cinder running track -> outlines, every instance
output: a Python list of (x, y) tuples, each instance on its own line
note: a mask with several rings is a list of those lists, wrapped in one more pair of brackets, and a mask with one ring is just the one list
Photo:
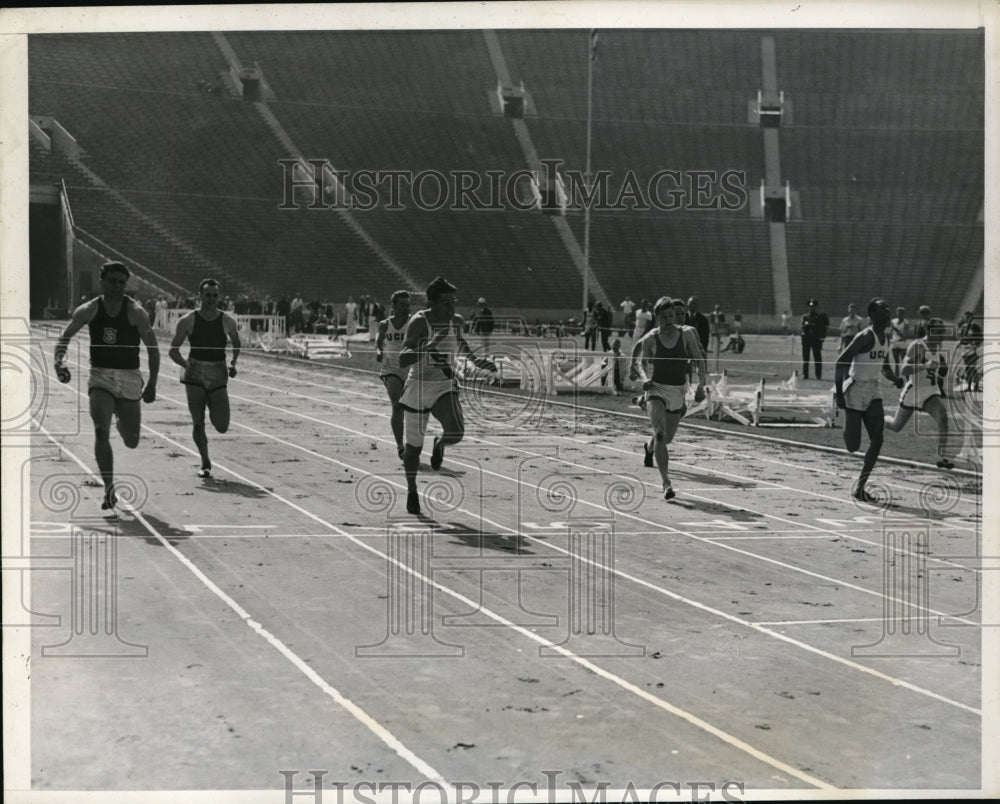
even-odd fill
[(258, 800), (283, 801), (288, 778), (297, 790), (311, 791), (316, 770), (326, 791), (382, 782), (448, 788), (460, 782), (507, 791), (598, 786), (689, 790), (695, 780), (747, 793), (779, 789), (809, 796), (822, 789), (979, 789), (982, 768), (979, 579), (980, 485), (973, 475), (880, 464), (873, 478), (893, 495), (886, 511), (850, 501), (855, 458), (682, 426), (671, 452), (675, 501), (660, 500), (658, 472), (641, 466), (642, 421), (618, 414), (470, 389), (465, 394), (468, 434), (437, 473), (422, 465), (423, 518), (405, 514), (405, 481), (390, 430), (385, 390), (373, 374), (245, 354), (230, 391), (234, 423), (226, 436), (208, 430), (215, 477), (201, 481), (182, 385), (165, 359), (156, 403), (143, 406), (143, 440), (133, 452), (112, 436), (125, 504), (117, 520), (102, 515), (82, 371), (66, 386), (54, 383), (22, 479), (30, 500), (31, 618), (31, 790), (270, 790)]

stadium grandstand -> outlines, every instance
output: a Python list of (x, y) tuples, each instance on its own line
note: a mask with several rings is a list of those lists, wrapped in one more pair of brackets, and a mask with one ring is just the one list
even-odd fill
[[(463, 306), (485, 295), (496, 314), (556, 320), (580, 313), (585, 269), (591, 297), (606, 304), (675, 292), (742, 313), (762, 331), (817, 296), (833, 315), (877, 292), (911, 311), (929, 300), (949, 321), (983, 306), (984, 42), (982, 31), (793, 31), (601, 30), (598, 44), (583, 30), (33, 34), (29, 50), (32, 212), (32, 314), (65, 310), (96, 288), (94, 265), (112, 256), (130, 265), (150, 296), (187, 294), (204, 275), (218, 276), (232, 297), (387, 298), (399, 287), (419, 290), (441, 272), (464, 288)], [(383, 182), (374, 193), (341, 195), (349, 181), (365, 171), (426, 173), (419, 186), (403, 180), (394, 199)], [(455, 175), (464, 173), (487, 209), (457, 208)], [(588, 156), (598, 190), (588, 214), (582, 197)], [(312, 174), (292, 166), (302, 158), (328, 167)], [(588, 116), (588, 66), (592, 72), (592, 102)]]

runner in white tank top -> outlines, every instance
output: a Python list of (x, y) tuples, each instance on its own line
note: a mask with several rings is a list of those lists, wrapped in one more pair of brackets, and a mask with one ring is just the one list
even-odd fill
[(410, 296), (406, 290), (398, 290), (391, 296), (391, 316), (379, 322), (376, 343), (376, 360), (381, 364), (380, 376), (386, 388), (392, 406), (391, 427), (397, 446), (398, 455), (402, 460), (404, 449), (404, 413), (399, 403), (407, 373), (399, 364), (399, 355), (402, 348), (406, 324), (409, 318)]
[(944, 453), (948, 448), (949, 423), (946, 406), (941, 398), (938, 383), (947, 373), (947, 364), (939, 348), (945, 333), (944, 322), (939, 318), (932, 318), (927, 322), (925, 336), (910, 343), (901, 370), (901, 376), (906, 382), (900, 397), (899, 406), (894, 417), (885, 416), (885, 426), (893, 432), (900, 432), (916, 410), (924, 410), (934, 418), (938, 428), (938, 467), (951, 470), (955, 466)]
[(852, 453), (859, 449), (861, 441), (861, 426), (865, 427), (871, 444), (865, 454), (863, 467), (853, 494), (856, 499), (870, 503), (877, 502), (864, 488), (880, 452), (883, 441), (884, 416), (879, 379), (879, 372), (891, 382), (896, 382), (895, 373), (889, 363), (890, 347), (886, 330), (892, 315), (889, 304), (880, 298), (874, 298), (869, 302), (867, 311), (872, 325), (860, 332), (842, 352), (837, 360), (835, 379), (836, 405), (845, 411), (844, 438), (848, 451)]
[(464, 436), (464, 419), (455, 376), (455, 360), (459, 354), (466, 354), (478, 368), (496, 371), (496, 365), (484, 358), (475, 358), (464, 337), (462, 317), (455, 313), (456, 288), (442, 277), (437, 277), (426, 290), (429, 308), (413, 315), (406, 327), (402, 349), (399, 356), (400, 366), (409, 370), (399, 404), (404, 409), (403, 430), (405, 445), (403, 459), (407, 482), (407, 511), (412, 514), (421, 514), (416, 478), (429, 415), (433, 415), (442, 424), (443, 434), (435, 438), (430, 464), (435, 470), (441, 467), (445, 446), (459, 443)]

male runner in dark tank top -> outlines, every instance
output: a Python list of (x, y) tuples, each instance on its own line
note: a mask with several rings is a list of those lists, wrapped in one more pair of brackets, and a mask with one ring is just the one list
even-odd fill
[[(79, 306), (58, 341), (55, 350), (55, 369), (60, 382), (68, 383), (72, 377), (65, 363), (69, 340), (86, 324), (90, 328), (90, 374), (88, 384), (89, 411), (95, 427), (95, 457), (106, 490), (101, 509), (113, 509), (117, 501), (114, 489), (114, 461), (110, 438), (111, 416), (117, 417), (117, 427), (126, 446), (133, 450), (138, 444), (141, 425), (140, 398), (147, 403), (155, 402), (156, 384), (160, 363), (158, 345), (146, 312), (139, 303), (124, 293), (130, 274), (126, 266), (118, 262), (107, 262), (100, 269), (101, 295)], [(149, 380), (145, 384), (139, 368), (139, 341), (147, 346)]]
[[(170, 358), (183, 369), (181, 381), (185, 386), (189, 410), (193, 421), (193, 438), (201, 456), (200, 478), (211, 478), (211, 468), (205, 424), (205, 411), (207, 406), (210, 420), (217, 432), (226, 433), (230, 420), (230, 407), (227, 388), (228, 378), (236, 376), (236, 364), (240, 351), (240, 342), (236, 321), (229, 315), (218, 308), (220, 285), (215, 279), (205, 279), (199, 285), (200, 308), (192, 311), (179, 320), (169, 353)], [(226, 364), (226, 342), (232, 342), (233, 354), (228, 370)], [(186, 359), (181, 355), (180, 347), (187, 339), (192, 346)]]
[[(656, 326), (633, 347), (633, 368), (645, 392), (645, 405), (653, 431), (653, 456), (660, 472), (664, 499), (669, 500), (676, 496), (668, 474), (669, 458), (667, 447), (671, 442), (686, 411), (686, 396), (688, 385), (688, 362), (693, 360), (700, 379), (695, 394), (695, 402), (703, 401), (707, 372), (706, 358), (701, 349), (696, 331), (691, 327), (677, 324), (678, 313), (671, 297), (661, 297), (654, 306)], [(651, 364), (651, 377), (645, 368)]]

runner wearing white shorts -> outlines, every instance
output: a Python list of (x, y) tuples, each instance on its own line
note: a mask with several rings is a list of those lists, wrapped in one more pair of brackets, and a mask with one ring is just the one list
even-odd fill
[(915, 411), (923, 410), (934, 418), (938, 429), (938, 450), (940, 457), (936, 465), (947, 470), (955, 467), (944, 453), (947, 448), (949, 424), (946, 407), (940, 395), (939, 380), (947, 374), (947, 365), (939, 348), (945, 333), (944, 323), (939, 317), (928, 320), (925, 336), (910, 343), (901, 368), (901, 375), (906, 383), (900, 396), (899, 405), (894, 417), (885, 416), (885, 427), (894, 432), (900, 432)]
[[(210, 421), (218, 434), (227, 432), (230, 422), (230, 401), (228, 395), (228, 379), (237, 377), (236, 364), (241, 347), (236, 320), (217, 307), (222, 291), (216, 279), (203, 279), (199, 286), (199, 309), (191, 311), (179, 320), (168, 356), (182, 368), (181, 382), (185, 387), (188, 406), (192, 419), (192, 435), (201, 459), (198, 478), (211, 479), (212, 464), (210, 460), (205, 422), (207, 408)], [(233, 355), (230, 365), (226, 365), (226, 343), (232, 343)], [(187, 339), (191, 347), (187, 359), (181, 355), (180, 348)]]
[(653, 310), (657, 326), (644, 336), (633, 348), (633, 368), (645, 392), (645, 406), (652, 428), (652, 449), (644, 443), (647, 467), (651, 453), (660, 472), (664, 499), (669, 500), (676, 496), (669, 478), (669, 455), (667, 447), (672, 441), (686, 410), (688, 363), (693, 360), (698, 367), (699, 381), (695, 396), (696, 401), (704, 400), (704, 387), (707, 376), (707, 366), (694, 328), (676, 324), (677, 316), (673, 299), (662, 296), (656, 303)]
[(467, 354), (478, 368), (496, 371), (495, 364), (483, 358), (475, 358), (464, 337), (462, 317), (455, 313), (456, 288), (442, 277), (436, 277), (426, 290), (429, 308), (413, 315), (407, 324), (399, 357), (400, 366), (409, 370), (399, 404), (404, 412), (403, 436), (405, 444), (403, 460), (407, 483), (407, 512), (413, 514), (421, 514), (416, 478), (429, 415), (433, 415), (442, 425), (443, 434), (435, 438), (431, 458), (431, 468), (437, 470), (442, 464), (445, 447), (459, 443), (464, 436), (464, 421), (455, 372), (455, 359), (460, 354)]
[(385, 387), (391, 403), (392, 409), (390, 424), (397, 446), (399, 458), (403, 458), (404, 448), (404, 410), (399, 404), (407, 374), (399, 362), (399, 355), (402, 348), (406, 325), (410, 316), (410, 293), (405, 290), (398, 290), (391, 296), (391, 316), (379, 322), (376, 340), (376, 361), (380, 363), (380, 377)]
[[(95, 429), (95, 457), (105, 488), (102, 510), (114, 509), (117, 499), (114, 489), (114, 458), (109, 435), (113, 416), (117, 421), (117, 427), (126, 447), (133, 450), (139, 443), (141, 424), (141, 399), (147, 403), (155, 401), (159, 362), (158, 345), (147, 314), (140, 304), (124, 293), (130, 274), (126, 265), (110, 261), (100, 268), (101, 295), (77, 307), (57, 343), (54, 358), (56, 373), (61, 382), (68, 383), (72, 377), (65, 363), (69, 340), (84, 326), (89, 326), (91, 370), (88, 385), (89, 409)], [(145, 384), (139, 369), (139, 342), (147, 346), (149, 378)]]
[(871, 326), (858, 333), (838, 357), (835, 376), (836, 404), (845, 411), (844, 438), (849, 453), (857, 452), (861, 443), (862, 424), (869, 435), (870, 445), (865, 454), (863, 466), (853, 494), (856, 499), (870, 503), (877, 502), (864, 489), (879, 455), (884, 438), (884, 414), (879, 379), (880, 374), (901, 387), (902, 381), (897, 379), (890, 363), (890, 342), (886, 331), (892, 315), (889, 304), (880, 298), (873, 298), (867, 305)]

